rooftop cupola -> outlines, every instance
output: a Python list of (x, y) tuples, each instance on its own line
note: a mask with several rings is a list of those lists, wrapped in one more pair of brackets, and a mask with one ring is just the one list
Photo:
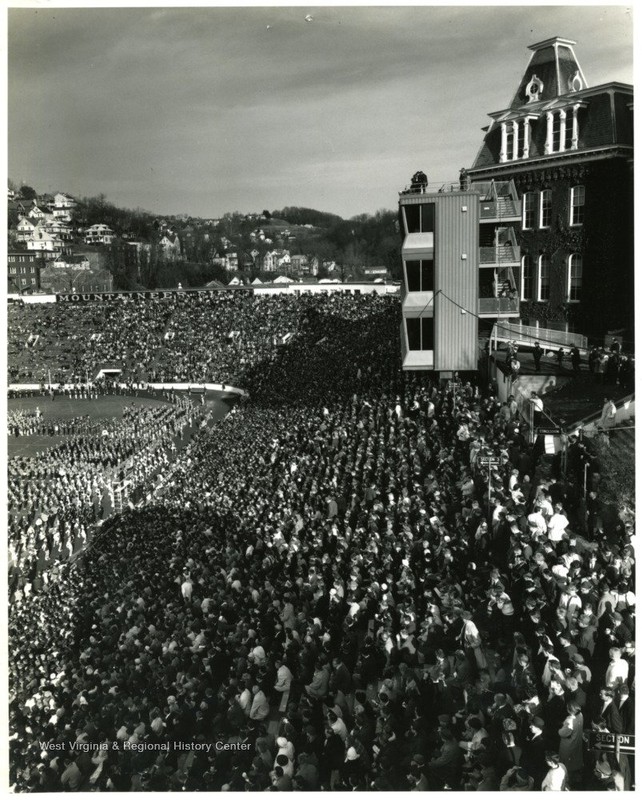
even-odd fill
[(587, 82), (575, 55), (573, 47), (577, 42), (559, 37), (554, 37), (529, 46), (533, 54), (510, 105), (511, 110), (541, 102), (547, 102), (582, 90), (587, 88)]

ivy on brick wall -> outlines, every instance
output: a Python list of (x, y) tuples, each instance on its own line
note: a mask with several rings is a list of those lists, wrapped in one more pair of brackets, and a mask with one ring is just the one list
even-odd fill
[(539, 302), (530, 300), (522, 302), (520, 312), (522, 317), (531, 319), (535, 319), (541, 322), (551, 321), (558, 322), (567, 321), (569, 318), (569, 310), (568, 306), (561, 304), (553, 307), (549, 302)]

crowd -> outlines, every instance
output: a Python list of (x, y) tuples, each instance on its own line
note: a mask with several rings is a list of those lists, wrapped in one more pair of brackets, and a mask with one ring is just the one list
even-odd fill
[[(247, 290), (208, 293), (179, 293), (142, 302), (131, 299), (94, 304), (53, 304), (10, 306), (8, 312), (8, 379), (11, 384), (48, 383), (61, 384), (87, 382), (102, 367), (116, 366), (122, 370), (121, 380), (135, 382), (209, 382), (233, 385), (240, 382), (245, 369), (271, 357), (284, 336), (298, 334), (309, 309), (320, 304), (317, 296), (279, 295), (259, 298)], [(326, 303), (341, 305), (341, 299), (325, 298)]]
[[(53, 417), (37, 409), (33, 416), (18, 411), (11, 414), (22, 435), (46, 433), (63, 438), (38, 456), (18, 456), (10, 458), (8, 464), (8, 517), (9, 589), (19, 598), (39, 589), (49, 581), (50, 568), (55, 568), (57, 576), (60, 564), (85, 547), (95, 524), (108, 517), (173, 460), (184, 432), (201, 423), (207, 412), (197, 408), (189, 399), (177, 398), (174, 404), (164, 404), (153, 407), (133, 404), (124, 408), (122, 419), (96, 420), (86, 416), (69, 419)], [(21, 417), (33, 422), (34, 428), (26, 427)]]
[[(161, 490), (144, 507), (127, 510), (98, 532), (84, 556), (65, 566), (41, 591), (12, 603), (9, 628), (13, 655), (10, 663), (11, 783), (16, 791), (347, 790), (487, 790), (631, 789), (635, 775), (627, 756), (593, 750), (589, 739), (599, 732), (633, 733), (635, 680), (634, 523), (600, 502), (598, 465), (591, 461), (588, 491), (583, 493), (580, 444), (574, 444), (568, 474), (552, 474), (540, 450), (531, 446), (514, 408), (500, 403), (492, 387), (458, 379), (441, 386), (432, 376), (400, 371), (398, 299), (343, 296), (305, 301), (297, 310), (298, 334), (288, 345), (258, 357), (266, 331), (257, 332), (241, 374), (251, 398), (179, 452)], [(289, 302), (261, 300), (271, 330), (290, 328)]]

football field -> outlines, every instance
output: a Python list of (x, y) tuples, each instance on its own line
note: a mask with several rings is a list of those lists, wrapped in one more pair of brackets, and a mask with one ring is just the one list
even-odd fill
[[(87, 416), (95, 420), (104, 420), (121, 417), (124, 407), (133, 405), (139, 407), (164, 405), (166, 401), (159, 392), (157, 397), (145, 395), (105, 395), (93, 400), (73, 399), (62, 396), (56, 396), (54, 401), (45, 396), (10, 398), (7, 405), (8, 412), (17, 411), (33, 412), (39, 408), (45, 422)], [(8, 436), (7, 454), (9, 458), (16, 456), (37, 456), (64, 440), (65, 436), (32, 435), (28, 436)], [(214, 422), (218, 421), (226, 415), (235, 401), (235, 396), (227, 392), (208, 392), (205, 397), (205, 404), (212, 409)], [(200, 403), (200, 399), (194, 395), (196, 404)]]

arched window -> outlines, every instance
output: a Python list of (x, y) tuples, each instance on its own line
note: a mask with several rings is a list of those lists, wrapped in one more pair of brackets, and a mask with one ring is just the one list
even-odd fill
[(577, 253), (570, 255), (568, 263), (568, 302), (579, 302), (581, 298), (582, 279), (583, 267), (583, 259), (582, 255)]

